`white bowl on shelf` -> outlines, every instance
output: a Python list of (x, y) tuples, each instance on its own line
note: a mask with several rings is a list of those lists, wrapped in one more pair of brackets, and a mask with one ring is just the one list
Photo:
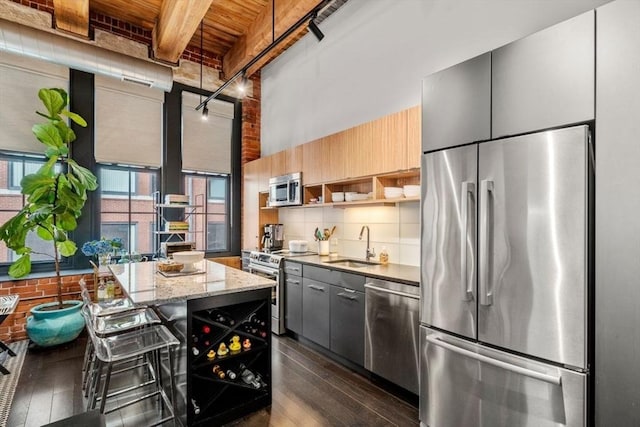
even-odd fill
[(344, 192), (333, 192), (332, 195), (332, 201), (335, 202), (342, 202), (345, 200), (344, 197)]
[(345, 201), (349, 202), (354, 200), (354, 196), (358, 194), (357, 192), (345, 192), (344, 199)]
[(405, 185), (403, 188), (404, 196), (407, 197), (416, 197), (420, 196), (420, 185)]
[(361, 193), (357, 193), (353, 195), (352, 195), (351, 199), (353, 200), (351, 201), (358, 201), (365, 200), (369, 197), (367, 196), (369, 195)]
[(181, 272), (192, 272), (196, 270), (194, 263), (198, 262), (204, 259), (204, 251), (179, 251), (172, 254), (173, 259), (175, 262), (183, 264), (184, 266)]
[(388, 199), (399, 198), (403, 197), (403, 189), (400, 187), (385, 187), (384, 190), (384, 197)]

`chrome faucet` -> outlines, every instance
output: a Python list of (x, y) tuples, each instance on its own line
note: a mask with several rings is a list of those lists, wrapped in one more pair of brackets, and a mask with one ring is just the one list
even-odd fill
[(360, 232), (359, 239), (360, 240), (362, 240), (363, 234), (366, 228), (367, 233), (366, 240), (367, 245), (366, 250), (366, 255), (365, 259), (369, 262), (370, 258), (375, 258), (376, 254), (375, 253), (375, 249), (373, 248), (370, 249), (370, 231), (368, 226), (367, 225), (363, 225)]

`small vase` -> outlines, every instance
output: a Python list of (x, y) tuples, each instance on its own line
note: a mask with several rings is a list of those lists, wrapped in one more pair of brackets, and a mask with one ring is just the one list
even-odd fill
[(99, 267), (105, 267), (105, 268), (110, 264), (111, 260), (111, 254), (100, 254), (102, 255), (98, 255), (98, 259)]

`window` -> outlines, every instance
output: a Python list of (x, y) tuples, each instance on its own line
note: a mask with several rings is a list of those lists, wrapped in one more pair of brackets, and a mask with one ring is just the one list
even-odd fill
[(136, 180), (129, 180), (128, 176), (129, 172), (127, 170), (109, 169), (102, 169), (100, 175), (100, 185), (103, 193), (115, 193), (136, 194)]
[(185, 185), (186, 193), (191, 195), (196, 204), (201, 204), (202, 197), (197, 195), (207, 195), (206, 202), (202, 201), (202, 206), (198, 207), (189, 218), (191, 230), (203, 231), (195, 234), (196, 247), (211, 252), (225, 252), (230, 251), (229, 231), (230, 227), (230, 198), (229, 185), (230, 179), (229, 175), (196, 175), (186, 174), (185, 179)]
[(99, 185), (101, 211), (100, 216), (100, 229), (101, 237), (109, 238), (118, 237), (123, 239), (125, 251), (150, 255), (155, 252), (154, 243), (154, 230), (153, 225), (155, 221), (154, 199), (153, 195), (158, 186), (159, 174), (158, 169), (151, 169), (121, 166), (115, 166), (99, 165), (100, 180)]
[[(34, 157), (13, 156), (9, 157), (0, 157), (0, 224), (4, 224), (7, 220), (16, 214), (24, 206), (25, 200), (24, 196), (19, 191), (21, 179), (27, 174), (36, 172), (42, 165), (45, 161)], [(52, 262), (53, 250), (51, 242), (44, 241), (31, 233), (27, 237), (27, 244), (32, 248), (34, 252), (31, 257), (33, 261), (48, 261)], [(15, 253), (7, 248), (4, 242), (0, 242), (0, 265), (7, 265), (19, 257)]]

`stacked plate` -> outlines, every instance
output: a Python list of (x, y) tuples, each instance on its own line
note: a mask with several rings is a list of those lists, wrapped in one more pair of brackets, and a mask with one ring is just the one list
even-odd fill
[(351, 192), (346, 192), (345, 195), (345, 201), (349, 202), (351, 201), (355, 201), (366, 200), (368, 197), (368, 195), (363, 193)]
[(386, 199), (402, 198), (403, 196), (403, 188), (399, 187), (385, 187), (384, 190), (384, 195)]
[(408, 198), (413, 197), (419, 197), (420, 195), (420, 185), (405, 185), (403, 188), (404, 192), (404, 196)]
[(333, 192), (332, 195), (332, 202), (342, 202), (345, 200), (344, 196), (345, 196), (344, 192)]

